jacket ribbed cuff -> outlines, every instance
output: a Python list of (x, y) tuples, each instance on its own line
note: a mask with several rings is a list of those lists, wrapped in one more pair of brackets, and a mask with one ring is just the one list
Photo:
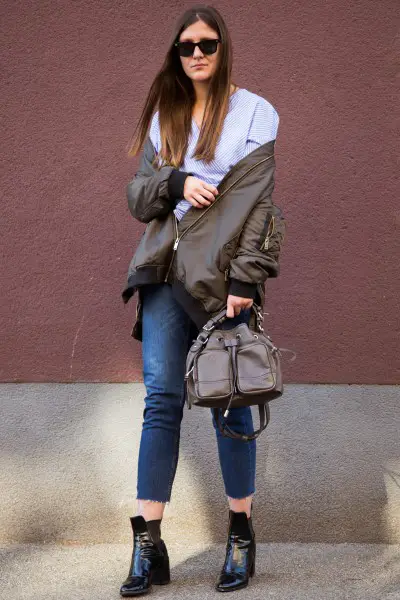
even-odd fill
[(249, 283), (245, 282), (232, 278), (230, 279), (229, 294), (234, 295), (240, 297), (246, 298), (250, 298), (254, 300), (257, 292), (257, 284)]
[(178, 203), (175, 201), (183, 198), (184, 188), (185, 181), (188, 176), (193, 174), (175, 169), (173, 169), (168, 179), (168, 188), (169, 200), (171, 203), (175, 202), (174, 206)]

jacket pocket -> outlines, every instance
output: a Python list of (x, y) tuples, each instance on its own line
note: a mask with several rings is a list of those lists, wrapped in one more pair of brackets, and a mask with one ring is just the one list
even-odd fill
[(229, 268), (230, 263), (236, 252), (241, 232), (238, 233), (226, 243), (222, 247), (219, 254), (218, 268), (221, 272), (225, 273), (225, 278), (227, 278), (227, 272)]
[(286, 230), (286, 222), (279, 207), (273, 204), (273, 210), (269, 212), (265, 221), (262, 232), (260, 236), (259, 245), (260, 250), (267, 253), (276, 260), (278, 260), (281, 248), (284, 241)]
[(266, 217), (262, 231), (260, 235), (259, 243), (259, 247), (261, 251), (266, 251), (270, 248), (271, 238), (275, 232), (275, 218), (272, 213), (268, 213), (267, 217)]

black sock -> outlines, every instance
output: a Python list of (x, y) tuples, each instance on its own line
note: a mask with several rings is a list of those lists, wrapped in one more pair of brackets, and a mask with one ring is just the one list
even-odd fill
[(161, 519), (157, 519), (155, 520), (151, 520), (146, 522), (148, 530), (153, 541), (157, 544), (159, 543), (161, 536), (160, 525), (161, 527)]

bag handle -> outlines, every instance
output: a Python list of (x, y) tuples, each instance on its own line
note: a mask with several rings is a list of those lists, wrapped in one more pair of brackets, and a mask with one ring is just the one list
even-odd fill
[[(211, 318), (203, 325), (202, 329), (208, 333), (210, 333), (216, 326), (220, 324), (227, 319), (226, 313), (227, 311), (227, 305), (222, 310), (218, 312), (215, 316)], [(254, 311), (256, 316), (258, 330), (263, 333), (263, 317), (261, 308), (253, 302), (251, 307)]]
[(255, 439), (264, 431), (268, 424), (270, 420), (270, 411), (268, 403), (263, 404), (258, 404), (260, 423), (259, 429), (255, 431), (251, 434), (242, 434), (234, 431), (225, 423), (227, 422), (222, 422), (221, 411), (223, 410), (219, 408), (212, 408), (215, 420), (222, 435), (224, 435), (233, 439), (239, 439), (243, 441), (251, 441)]

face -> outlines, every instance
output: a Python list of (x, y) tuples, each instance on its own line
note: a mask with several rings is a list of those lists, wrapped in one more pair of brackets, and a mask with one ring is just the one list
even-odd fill
[[(195, 81), (205, 81), (211, 78), (215, 71), (218, 64), (220, 49), (220, 44), (218, 44), (216, 53), (208, 55), (203, 54), (198, 46), (196, 46), (193, 55), (188, 57), (180, 56), (181, 63), (184, 71), (189, 78)], [(202, 21), (197, 22), (186, 28), (181, 34), (178, 41), (187, 41), (198, 42), (205, 39), (219, 39), (219, 36), (217, 32)]]

